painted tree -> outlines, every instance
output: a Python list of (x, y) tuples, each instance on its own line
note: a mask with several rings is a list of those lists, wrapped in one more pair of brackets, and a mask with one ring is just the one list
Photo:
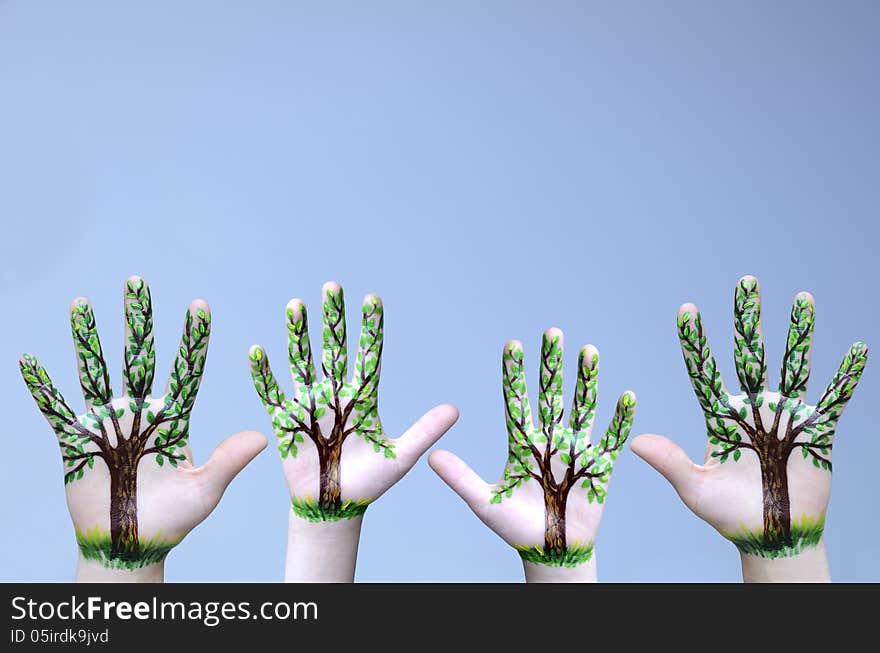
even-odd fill
[(319, 476), (317, 501), (307, 494), (292, 497), (293, 511), (301, 517), (316, 521), (348, 518), (363, 514), (373, 497), (365, 496), (344, 500), (341, 473), (344, 446), (354, 438), (366, 443), (376, 455), (388, 459), (396, 459), (395, 442), (385, 436), (378, 414), (378, 390), (383, 344), (383, 306), (376, 295), (367, 296), (362, 306), (362, 326), (353, 376), (348, 380), (346, 323), (343, 291), (337, 284), (327, 283), (324, 288), (321, 368), (323, 379), (317, 379), (309, 338), (306, 307), (301, 300), (291, 300), (286, 311), (288, 336), (288, 360), (295, 390), (288, 400), (276, 381), (263, 348), (255, 345), (249, 352), (251, 374), (257, 391), (271, 418), (278, 441), (277, 446), (283, 460), (298, 458), (307, 442), (317, 453)]
[(813, 516), (815, 526), (809, 535), (793, 530), (790, 505), (789, 476), (792, 455), (797, 452), (830, 475), (832, 440), (838, 421), (862, 374), (867, 360), (867, 347), (862, 343), (853, 344), (816, 406), (810, 406), (805, 402), (807, 384), (810, 374), (810, 354), (814, 325), (814, 302), (808, 293), (797, 294), (791, 311), (778, 392), (770, 392), (767, 386), (767, 367), (761, 327), (761, 301), (757, 279), (746, 276), (738, 284), (734, 296), (735, 364), (741, 390), (740, 395), (731, 395), (726, 388), (707, 342), (699, 311), (681, 309), (678, 319), (678, 330), (686, 366), (697, 397), (705, 416), (712, 457), (722, 464), (737, 464), (747, 455), (756, 457), (760, 466), (763, 498), (763, 522), (760, 543), (728, 535), (743, 550), (760, 555), (795, 550), (816, 543), (821, 536), (822, 515)]
[(159, 397), (151, 396), (155, 366), (151, 293), (143, 279), (131, 278), (126, 282), (125, 305), (126, 324), (122, 396), (114, 399), (104, 354), (99, 340), (92, 306), (83, 298), (74, 299), (71, 309), (71, 322), (81, 386), (86, 404), (86, 413), (77, 415), (58, 390), (36, 358), (27, 353), (20, 359), (20, 369), (25, 382), (40, 409), (57, 435), (65, 467), (64, 484), (74, 484), (96, 468), (96, 463), (104, 466), (109, 473), (110, 509), (110, 549), (107, 555), (111, 560), (138, 560), (143, 554), (138, 528), (138, 471), (142, 461), (161, 466), (167, 464), (175, 468), (185, 457), (183, 450), (187, 446), (190, 415), (203, 373), (210, 330), (210, 314), (205, 310), (187, 311), (184, 331), (165, 394)]
[(587, 503), (604, 504), (613, 465), (631, 429), (636, 405), (635, 395), (631, 392), (624, 393), (619, 400), (614, 417), (605, 433), (596, 444), (589, 443), (597, 400), (598, 352), (592, 347), (585, 347), (579, 355), (577, 384), (568, 427), (563, 425), (563, 351), (560, 331), (552, 330), (544, 334), (542, 341), (538, 415), (540, 427), (534, 427), (527, 393), (522, 348), (518, 342), (508, 343), (503, 352), (502, 374), (506, 421), (509, 440), (508, 459), (502, 481), (492, 491), (490, 503), (499, 504), (512, 497), (523, 484), (536, 483), (542, 488), (544, 507), (544, 547), (517, 546), (525, 559), (546, 564), (557, 564), (561, 559), (570, 564), (588, 560), (592, 551), (592, 542), (573, 551), (569, 546), (566, 535), (566, 516), (570, 494), (576, 487), (584, 491)]

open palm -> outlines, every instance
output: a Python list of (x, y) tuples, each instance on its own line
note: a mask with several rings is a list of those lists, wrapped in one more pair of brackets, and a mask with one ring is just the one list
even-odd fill
[(203, 468), (194, 468), (189, 443), (190, 417), (204, 370), (211, 320), (208, 305), (202, 300), (193, 301), (186, 314), (184, 332), (165, 392), (157, 397), (152, 395), (155, 361), (151, 296), (147, 284), (139, 276), (126, 280), (125, 297), (126, 330), (122, 396), (114, 397), (92, 307), (85, 298), (76, 298), (71, 305), (71, 321), (81, 386), (86, 402), (86, 413), (76, 414), (35, 357), (26, 353), (19, 361), (25, 383), (58, 437), (63, 460), (67, 501), (82, 556), (111, 568), (133, 569), (159, 562), (187, 533), (213, 510), (230, 480), (267, 444), (263, 435), (247, 432), (231, 437), (217, 449)]
[(418, 459), (457, 419), (457, 411), (450, 405), (439, 406), (428, 412), (399, 439), (390, 438), (383, 429), (378, 413), (378, 388), (384, 339), (384, 316), (382, 302), (377, 295), (367, 295), (362, 305), (362, 325), (357, 356), (352, 377), (348, 380), (347, 339), (343, 290), (335, 281), (323, 285), (322, 380), (317, 377), (309, 338), (306, 308), (303, 300), (293, 299), (287, 304), (288, 362), (293, 380), (293, 394), (287, 398), (273, 375), (264, 348), (254, 345), (249, 352), (250, 368), (256, 390), (271, 417), (291, 497), (294, 514), (310, 521), (333, 521), (355, 517), (364, 513), (368, 505), (404, 476)]
[(853, 344), (816, 405), (806, 403), (814, 319), (814, 299), (809, 293), (801, 292), (794, 299), (777, 392), (768, 389), (766, 361), (760, 320), (761, 306), (759, 283), (748, 275), (738, 282), (734, 297), (735, 363), (741, 392), (731, 395), (724, 383), (706, 339), (701, 317), (695, 305), (686, 303), (679, 309), (677, 325), (686, 367), (706, 419), (708, 442), (704, 466), (693, 465), (681, 449), (661, 436), (639, 436), (631, 448), (671, 480), (687, 506), (736, 544), (746, 554), (769, 558), (790, 556), (817, 545), (821, 540), (831, 490), (832, 444), (838, 421), (858, 382), (867, 360), (867, 347), (862, 343)]
[(552, 566), (574, 566), (590, 561), (614, 462), (630, 431), (636, 404), (635, 395), (629, 391), (621, 395), (612, 423), (597, 443), (590, 442), (596, 408), (599, 355), (595, 347), (587, 345), (579, 353), (577, 384), (568, 426), (563, 425), (563, 333), (554, 327), (545, 332), (542, 339), (538, 417), (541, 426), (535, 427), (526, 387), (522, 345), (517, 341), (508, 342), (503, 351), (502, 380), (509, 448), (502, 480), (494, 484), (487, 484), (461, 460), (449, 452), (437, 451), (430, 458), (431, 466), (446, 483), (463, 498), (478, 517), (508, 543), (515, 547), (525, 561)]

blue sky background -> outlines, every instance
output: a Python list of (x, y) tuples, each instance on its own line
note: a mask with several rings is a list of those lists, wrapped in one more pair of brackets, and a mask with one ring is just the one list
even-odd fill
[[(0, 272), (4, 317), (0, 324), (0, 388), (4, 419), (0, 555), (0, 580), (72, 579), (76, 555), (55, 440), (19, 378), (16, 361), (22, 351), (36, 352), (68, 398), (81, 407), (67, 319), (68, 301), (80, 293), (92, 299), (117, 388), (121, 382), (122, 280), (133, 272), (148, 278), (153, 290), (160, 378), (168, 372), (187, 303), (198, 295), (210, 301), (215, 319), (207, 369), (192, 423), (191, 442), (198, 464), (232, 431), (271, 426), (247, 375), (246, 348), (259, 341), (277, 363), (285, 350), (283, 311), (288, 298), (301, 295), (315, 312), (324, 280), (338, 279), (351, 300), (375, 290), (386, 304), (386, 344), (379, 404), (386, 428), (396, 435), (433, 404), (451, 400), (461, 408), (461, 421), (442, 441), (489, 480), (500, 476), (506, 448), (499, 375), (502, 343), (521, 338), (534, 380), (541, 330), (555, 324), (567, 333), (566, 388), (572, 390), (577, 346), (595, 342), (602, 354), (598, 424), (606, 424), (618, 393), (631, 387), (640, 399), (634, 431), (666, 433), (699, 460), (706, 446), (702, 419), (681, 361), (674, 320), (680, 302), (697, 301), (725, 374), (732, 381), (732, 295), (736, 278), (750, 272), (763, 281), (767, 351), (776, 370), (792, 295), (803, 288), (815, 293), (818, 310), (811, 397), (814, 401), (851, 342), (860, 339), (880, 348), (877, 254), (880, 146), (880, 5), (870, 2), (451, 2), (435, 3), (151, 2), (136, 8), (109, 2), (0, 2)], [(521, 561), (422, 462), (366, 513), (357, 576), (362, 581), (518, 581)], [(618, 461), (597, 546), (601, 581), (735, 581), (740, 579), (736, 550), (685, 508), (664, 479), (628, 451)], [(280, 580), (283, 572), (288, 499), (277, 455), (270, 447), (232, 484), (217, 510), (168, 557), (167, 580)], [(839, 428), (826, 540), (834, 579), (880, 581), (876, 405), (880, 376), (873, 360)]]

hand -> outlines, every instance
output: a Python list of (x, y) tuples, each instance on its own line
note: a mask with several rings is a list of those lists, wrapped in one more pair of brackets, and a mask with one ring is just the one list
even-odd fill
[[(255, 345), (249, 350), (250, 367), (256, 390), (271, 417), (290, 495), (295, 528), (307, 523), (329, 523), (359, 520), (369, 505), (405, 475), (423, 453), (439, 439), (457, 419), (457, 410), (451, 405), (438, 406), (427, 413), (400, 438), (392, 439), (384, 432), (378, 413), (378, 390), (383, 344), (383, 305), (378, 295), (367, 295), (362, 305), (362, 329), (352, 378), (347, 380), (347, 340), (343, 291), (337, 283), (329, 282), (323, 286), (322, 381), (317, 379), (308, 333), (306, 307), (302, 300), (294, 299), (287, 304), (288, 360), (293, 379), (293, 392), (289, 400), (273, 376), (264, 348)], [(294, 570), (288, 564), (288, 579), (302, 580)], [(358, 529), (354, 529), (355, 553)], [(352, 575), (354, 558), (350, 556)]]
[[(554, 327), (544, 333), (542, 341), (539, 400), (540, 428), (534, 427), (526, 387), (522, 344), (515, 340), (506, 344), (502, 360), (502, 380), (509, 445), (507, 461), (502, 480), (494, 485), (487, 484), (460, 459), (447, 451), (435, 451), (430, 458), (430, 465), (488, 527), (517, 549), (526, 564), (527, 575), (538, 565), (549, 567), (576, 567), (590, 561), (613, 465), (630, 431), (637, 399), (630, 390), (620, 396), (612, 423), (596, 445), (590, 443), (597, 400), (598, 352), (591, 344), (582, 348), (579, 356), (577, 385), (568, 427), (563, 426), (563, 333)], [(564, 580), (565, 574), (538, 574), (539, 579)]]
[(677, 445), (657, 435), (641, 435), (633, 441), (632, 449), (669, 479), (687, 506), (733, 542), (744, 555), (772, 559), (794, 556), (821, 544), (825, 514), (831, 491), (831, 449), (837, 423), (863, 372), (868, 350), (863, 343), (853, 344), (816, 406), (806, 404), (806, 392), (810, 371), (810, 352), (814, 323), (814, 299), (806, 291), (795, 295), (777, 393), (769, 390), (760, 318), (761, 306), (759, 284), (756, 278), (747, 275), (738, 282), (734, 297), (735, 363), (741, 389), (740, 394), (729, 394), (705, 337), (701, 315), (692, 303), (679, 308), (677, 325), (686, 366), (705, 418), (709, 439), (704, 466), (694, 465)]
[(122, 396), (114, 398), (104, 355), (98, 337), (93, 309), (85, 298), (76, 298), (71, 305), (71, 321), (81, 386), (86, 402), (86, 412), (77, 416), (34, 356), (25, 353), (19, 364), (26, 385), (58, 437), (63, 461), (67, 500), (83, 562), (88, 560), (107, 568), (131, 571), (161, 563), (169, 551), (214, 509), (231, 479), (268, 443), (262, 435), (252, 432), (239, 433), (221, 444), (203, 467), (194, 468), (188, 440), (190, 416), (203, 373), (211, 324), (209, 308), (203, 300), (195, 300), (187, 311), (183, 336), (164, 395), (151, 396), (155, 365), (151, 298), (148, 285), (138, 276), (126, 280), (125, 295), (126, 329)]

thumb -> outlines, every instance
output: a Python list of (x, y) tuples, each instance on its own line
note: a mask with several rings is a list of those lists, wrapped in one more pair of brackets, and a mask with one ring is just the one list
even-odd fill
[(262, 434), (255, 431), (243, 431), (229, 437), (216, 448), (204, 465), (197, 470), (204, 482), (206, 502), (211, 510), (216, 506), (230, 482), (249, 462), (267, 446), (269, 440)]
[(458, 408), (450, 404), (443, 404), (433, 408), (426, 413), (401, 436), (395, 442), (398, 457), (404, 470), (409, 470), (422, 455), (445, 434), (457, 420), (459, 416)]
[(478, 516), (482, 516), (491, 498), (491, 486), (484, 481), (481, 477), (456, 455), (448, 451), (442, 450), (435, 450), (430, 455), (428, 461), (429, 465), (448, 486), (461, 497)]
[(655, 469), (669, 481), (687, 506), (692, 509), (695, 502), (695, 490), (697, 475), (700, 467), (692, 462), (682, 448), (672, 441), (665, 437), (653, 434), (642, 434), (635, 438), (630, 445), (631, 450)]

